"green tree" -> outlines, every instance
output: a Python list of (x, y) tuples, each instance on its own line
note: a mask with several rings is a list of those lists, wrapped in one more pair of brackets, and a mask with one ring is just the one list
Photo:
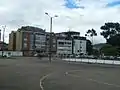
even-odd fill
[(91, 53), (95, 56), (99, 57), (100, 53), (99, 50), (95, 49), (93, 49), (93, 53)]
[(92, 39), (92, 45), (93, 43), (93, 37), (96, 36), (97, 36), (96, 30), (92, 29), (90, 31), (90, 29), (86, 32), (85, 36), (90, 36)]
[(120, 34), (120, 24), (119, 23), (107, 22), (109, 23), (106, 23), (102, 26), (99, 28), (104, 31), (101, 32), (101, 34), (107, 41), (110, 37), (117, 35), (115, 34)]
[(111, 36), (107, 41), (107, 43), (111, 44), (113, 46), (120, 47), (120, 34), (116, 34), (115, 36)]
[(112, 46), (112, 45), (107, 44), (101, 48), (102, 55), (103, 54), (106, 56), (114, 56), (118, 55), (118, 51), (117, 47)]
[(86, 46), (86, 50), (89, 56), (90, 54), (91, 56), (93, 49), (93, 48), (92, 44), (90, 40), (87, 40)]
[(119, 47), (120, 45), (120, 24), (116, 22), (117, 23), (109, 22), (107, 23), (106, 23), (102, 26), (100, 27), (102, 31), (101, 34), (106, 40), (108, 44), (112, 44), (110, 45), (115, 46)]

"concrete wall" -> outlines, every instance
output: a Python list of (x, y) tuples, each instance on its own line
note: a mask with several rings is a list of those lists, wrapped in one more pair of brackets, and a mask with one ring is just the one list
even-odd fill
[(74, 51), (73, 49), (74, 52), (72, 53), (77, 54), (79, 55), (81, 53), (86, 54), (86, 40), (74, 40), (74, 47), (73, 45)]
[[(8, 55), (9, 52), (11, 56), (23, 56), (23, 52), (19, 51), (4, 51), (4, 55)], [(2, 51), (0, 51), (0, 57), (2, 55)]]
[[(72, 54), (72, 40), (57, 40), (57, 54)], [(61, 42), (64, 44), (59, 44)]]
[(23, 40), (22, 36), (23, 32), (21, 32), (17, 31), (16, 34), (16, 50), (22, 50), (22, 44), (23, 44), (22, 40)]
[(14, 51), (16, 48), (16, 33), (17, 32), (13, 31), (9, 34), (9, 41), (8, 50)]

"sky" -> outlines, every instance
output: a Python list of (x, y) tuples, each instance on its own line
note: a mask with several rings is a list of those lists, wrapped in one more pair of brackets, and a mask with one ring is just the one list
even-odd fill
[(58, 17), (54, 18), (53, 19), (53, 31), (55, 32), (59, 32), (68, 31), (69, 29), (72, 31), (76, 31), (80, 32), (81, 36), (85, 36), (86, 30), (94, 28), (97, 32), (98, 34), (99, 35), (94, 38), (94, 44), (97, 43), (104, 43), (105, 41), (105, 40), (100, 34), (100, 32), (103, 30), (100, 30), (100, 26), (104, 25), (104, 23), (109, 22), (119, 22), (120, 16), (120, 0), (1, 0), (0, 5), (0, 29), (3, 30), (2, 28), (5, 24), (6, 26), (5, 37), (5, 41), (8, 42), (9, 40), (9, 34), (11, 31), (15, 31), (22, 26), (28, 26), (26, 25), (39, 27), (45, 29), (47, 30), (45, 31), (49, 31), (50, 18), (46, 15), (45, 16), (45, 12), (48, 12), (50, 16), (58, 15)]

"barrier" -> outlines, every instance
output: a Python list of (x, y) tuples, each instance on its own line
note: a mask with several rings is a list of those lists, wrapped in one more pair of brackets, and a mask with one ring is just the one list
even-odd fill
[[(10, 56), (23, 56), (23, 52), (19, 51), (4, 51), (3, 55)], [(2, 51), (0, 51), (0, 56), (2, 56)]]
[(88, 63), (92, 63), (105, 64), (111, 64), (120, 65), (120, 61), (116, 60), (108, 60), (94, 59), (84, 59), (70, 58), (64, 58), (63, 60), (67, 61), (76, 62), (81, 62)]

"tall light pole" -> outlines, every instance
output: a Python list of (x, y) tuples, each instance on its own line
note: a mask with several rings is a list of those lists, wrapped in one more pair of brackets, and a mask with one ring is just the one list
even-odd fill
[(57, 17), (59, 16), (55, 15), (53, 17), (51, 16), (46, 12), (45, 13), (48, 17), (49, 15), (50, 21), (50, 33), (49, 37), (50, 35), (49, 40), (49, 60), (51, 63), (51, 54), (52, 54), (51, 50), (52, 44), (51, 46), (52, 42), (51, 44), (52, 39), (51, 41), (52, 37), (52, 22), (54, 17)]
[(3, 26), (2, 25), (3, 31), (3, 35), (2, 39), (3, 37), (2, 49), (2, 56), (3, 58), (4, 50), (4, 38), (6, 26), (7, 25)]

